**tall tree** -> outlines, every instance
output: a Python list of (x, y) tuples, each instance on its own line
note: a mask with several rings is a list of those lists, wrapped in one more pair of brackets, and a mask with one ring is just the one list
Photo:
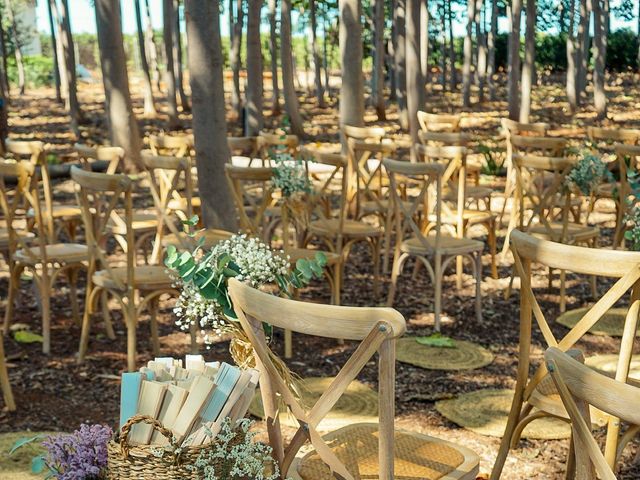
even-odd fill
[(8, 93), (4, 88), (4, 87), (0, 81), (0, 151), (4, 152), (5, 148), (5, 144), (4, 143), (9, 134), (8, 121), (8, 106), (7, 97)]
[(161, 93), (160, 79), (161, 77), (158, 62), (158, 53), (156, 43), (155, 44), (153, 25), (149, 0), (145, 0), (145, 14), (146, 18), (145, 37), (146, 50), (148, 55), (149, 66), (153, 74), (153, 82), (157, 91)]
[(488, 58), (487, 69), (487, 80), (489, 91), (490, 100), (494, 101), (496, 97), (496, 84), (495, 80), (496, 70), (496, 40), (498, 29), (498, 0), (491, 0), (491, 17), (490, 30), (487, 39)]
[(22, 95), (25, 93), (26, 83), (25, 71), (22, 50), (22, 42), (19, 36), (18, 26), (16, 21), (13, 0), (7, 0), (6, 4), (7, 10), (7, 16), (10, 24), (14, 46), (14, 55), (16, 63), (18, 75), (18, 80), (19, 94)]
[(429, 46), (429, 14), (427, 2), (429, 0), (421, 0), (420, 5), (420, 50), (421, 58), (420, 56), (422, 76), (424, 81), (428, 83), (428, 68)]
[(77, 77), (76, 68), (75, 47), (71, 30), (70, 17), (70, 12), (68, 0), (61, 0), (60, 5), (60, 19), (62, 26), (62, 36), (61, 40), (66, 68), (67, 94), (66, 105), (70, 115), (71, 121), (71, 128), (78, 139), (80, 137), (79, 125), (82, 119), (82, 113), (77, 95)]
[(520, 108), (519, 95), (521, 66), (520, 53), (520, 36), (521, 26), (522, 0), (512, 0), (510, 8), (510, 26), (508, 44), (508, 102), (509, 118), (517, 121), (519, 118), (519, 106)]
[(532, 86), (535, 74), (535, 47), (536, 25), (536, 0), (526, 0), (526, 22), (525, 45), (525, 54), (522, 68), (521, 89), (521, 100), (519, 116), (520, 123), (529, 123), (529, 119), (531, 107), (531, 98)]
[[(440, 13), (440, 29), (441, 43), (440, 41), (441, 51), (440, 55), (441, 59), (440, 65), (441, 75), (441, 83), (443, 92), (447, 91), (447, 31), (446, 8), (444, 0), (442, 0), (438, 5), (438, 10)], [(456, 87), (453, 85), (452, 90)]]
[(281, 63), (283, 82), (283, 88), (286, 112), (290, 123), (291, 133), (301, 136), (304, 135), (303, 124), (299, 109), (299, 104), (294, 83), (294, 69), (292, 43), (291, 4), (291, 0), (281, 0), (281, 17), (280, 21), (281, 27), (281, 46), (280, 50), (281, 56)]
[(182, 50), (182, 40), (180, 18), (180, 0), (174, 0), (174, 14), (175, 26), (172, 30), (172, 43), (174, 51), (174, 56), (173, 54), (175, 81), (179, 100), (183, 112), (188, 112), (191, 110), (188, 98), (184, 89)]
[(488, 50), (485, 28), (485, 4), (484, 0), (476, 0), (476, 9), (475, 26), (477, 34), (477, 57), (476, 78), (476, 82), (478, 86), (479, 94), (479, 101), (484, 102), (484, 89), (486, 81), (487, 70)]
[(374, 0), (374, 65), (372, 77), (372, 87), (373, 103), (377, 114), (378, 120), (386, 120), (384, 90), (384, 67), (385, 63), (384, 40), (384, 28), (385, 24), (384, 19), (384, 0)]
[(58, 62), (58, 57), (57, 53), (58, 51), (56, 33), (56, 29), (51, 2), (55, 0), (50, 0), (47, 2), (48, 10), (48, 18), (50, 30), (50, 34), (54, 72), (54, 80), (56, 99), (57, 103), (62, 103), (60, 72)]
[(269, 45), (271, 61), (272, 89), (272, 113), (274, 116), (279, 115), (281, 111), (280, 104), (280, 92), (278, 76), (278, 47), (277, 42), (278, 38), (277, 31), (277, 21), (276, 17), (277, 11), (277, 0), (268, 0), (268, 16), (270, 31), (270, 41)]
[(176, 80), (174, 59), (173, 38), (173, 32), (176, 23), (175, 18), (174, 0), (163, 0), (163, 37), (165, 50), (166, 68), (165, 82), (167, 91), (168, 108), (169, 124), (169, 128), (175, 128), (178, 124), (178, 112), (177, 101)]
[(313, 56), (314, 70), (314, 76), (316, 95), (319, 108), (325, 108), (324, 89), (322, 82), (321, 68), (322, 64), (321, 59), (320, 46), (317, 37), (317, 9), (315, 0), (309, 0), (310, 20)]
[(566, 91), (570, 110), (573, 114), (577, 110), (578, 102), (576, 81), (577, 77), (576, 41), (574, 36), (575, 22), (575, 0), (569, 0), (568, 7), (569, 5), (569, 23), (568, 30), (566, 33), (566, 49), (567, 63), (566, 86)]
[(339, 107), (340, 115), (340, 125), (362, 126), (364, 122), (364, 80), (362, 70), (363, 52), (361, 14), (361, 5), (360, 0), (339, 0), (339, 13), (340, 17), (339, 34), (339, 40), (342, 76)]
[(153, 96), (152, 83), (148, 60), (146, 50), (145, 34), (142, 23), (141, 0), (135, 0), (135, 11), (137, 31), (139, 52), (143, 77), (144, 115), (148, 117), (155, 117), (157, 113), (155, 107)]
[(449, 50), (450, 76), (450, 87), (451, 91), (457, 90), (458, 76), (456, 65), (456, 56), (454, 36), (453, 23), (454, 16), (452, 11), (451, 0), (445, 0), (444, 2), (447, 12), (447, 27), (449, 38), (448, 44)]
[(476, 0), (467, 0), (467, 12), (466, 31), (464, 39), (464, 52), (463, 75), (463, 106), (468, 108), (471, 103), (472, 57), (473, 41), (472, 37), (473, 33), (473, 26), (475, 22), (476, 10)]
[(112, 145), (123, 147), (125, 151), (125, 169), (130, 170), (142, 168), (140, 156), (141, 143), (138, 124), (132, 109), (121, 25), (120, 0), (95, 0), (96, 22), (101, 65), (105, 94), (105, 106)]
[(7, 59), (8, 59), (7, 51), (6, 46), (6, 38), (4, 29), (3, 24), (3, 10), (4, 9), (0, 8), (0, 52), (1, 60), (0, 58), (1, 66), (1, 72), (0, 83), (2, 84), (2, 88), (6, 94), (4, 98), (5, 103), (9, 101), (9, 95), (10, 89), (8, 77)]
[[(233, 75), (232, 104), (232, 110), (238, 119), (242, 117), (242, 103), (240, 83), (241, 56), (242, 42), (242, 34), (244, 22), (244, 13), (243, 0), (229, 0), (229, 14), (232, 22), (231, 29), (231, 43), (229, 57)], [(236, 5), (235, 15), (233, 15), (232, 10), (234, 2)]]
[(608, 0), (592, 0), (592, 4), (594, 16), (594, 46), (593, 50), (594, 58), (593, 81), (594, 103), (598, 119), (602, 119), (606, 118), (607, 110), (607, 102), (605, 88), (605, 71), (607, 42), (608, 4)]
[[(424, 107), (424, 82), (420, 62), (420, 0), (406, 0), (407, 15), (406, 16), (406, 60), (407, 82), (407, 105), (409, 120), (410, 133), (413, 145), (419, 141), (418, 134), (420, 128), (418, 123), (417, 112)], [(412, 161), (416, 161), (416, 152), (412, 147), (411, 152), (411, 157)]]
[(227, 128), (225, 116), (223, 77), (223, 61), (219, 14), (220, 8), (220, 0), (185, 0), (185, 12), (187, 36), (189, 45), (188, 60), (193, 106), (192, 112), (199, 186), (201, 194), (204, 222), (207, 227), (224, 229), (232, 231), (236, 231), (236, 221), (231, 194), (227, 181), (222, 173), (230, 158), (230, 153), (227, 143)]
[(56, 50), (55, 54), (58, 66), (58, 72), (60, 76), (61, 88), (61, 97), (65, 103), (65, 108), (68, 109), (69, 103), (69, 83), (66, 60), (63, 46), (64, 32), (63, 33), (64, 28), (57, 2), (56, 0), (49, 0), (48, 4), (52, 11), (57, 34)]
[(263, 70), (260, 31), (262, 0), (248, 0), (247, 39), (247, 90), (246, 94), (247, 114), (246, 134), (252, 136), (258, 135), (263, 125), (262, 98), (263, 100)]
[(577, 102), (579, 106), (586, 91), (587, 79), (587, 75), (591, 38), (590, 32), (592, 5), (592, 0), (580, 0), (580, 23), (578, 29), (578, 37), (577, 44), (579, 49), (576, 53), (577, 63), (578, 61), (576, 82), (578, 94)]
[(407, 87), (406, 64), (406, 0), (395, 0), (394, 17), (393, 22), (396, 29), (396, 42), (394, 46), (396, 84), (397, 90), (397, 97), (400, 125), (403, 130), (409, 130), (409, 120), (407, 108)]

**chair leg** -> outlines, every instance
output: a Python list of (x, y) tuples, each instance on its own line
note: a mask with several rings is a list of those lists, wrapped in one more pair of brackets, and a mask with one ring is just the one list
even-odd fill
[(462, 289), (463, 285), (463, 271), (464, 267), (463, 262), (464, 260), (462, 256), (458, 256), (456, 259), (456, 287), (458, 290)]
[(3, 341), (3, 336), (0, 332), (0, 389), (2, 392), (6, 408), (10, 411), (15, 411), (16, 407), (11, 387), (9, 380), (8, 373), (6, 365), (4, 348)]
[(435, 287), (434, 309), (434, 318), (435, 328), (436, 332), (440, 332), (441, 327), (440, 326), (441, 306), (442, 298), (442, 258), (440, 254), (436, 254), (434, 261), (434, 272), (435, 282), (434, 289)]
[(341, 297), (342, 275), (343, 264), (340, 260), (334, 265), (333, 272), (333, 279), (332, 304), (337, 305), (341, 305)]
[(394, 259), (392, 267), (392, 271), (391, 282), (387, 299), (387, 306), (392, 308), (393, 304), (396, 290), (397, 286), (397, 281), (400, 274), (400, 268), (402, 260), (398, 250), (394, 255)]
[(42, 349), (44, 354), (49, 354), (51, 346), (51, 311), (50, 290), (51, 286), (47, 280), (41, 278), (40, 291), (42, 310), (42, 323), (43, 345)]
[(20, 276), (22, 269), (14, 266), (11, 270), (9, 284), (8, 295), (5, 314), (3, 329), (4, 334), (7, 335), (9, 331), (10, 324), (13, 319), (16, 299), (17, 298)]
[(576, 467), (575, 458), (575, 447), (574, 443), (573, 434), (572, 434), (569, 441), (569, 452), (567, 458), (565, 476), (565, 480), (575, 480)]
[(81, 320), (79, 312), (79, 307), (77, 295), (77, 288), (78, 274), (79, 272), (77, 268), (72, 268), (67, 270), (67, 279), (69, 284), (72, 315), (75, 323), (79, 326), (81, 325)]
[(160, 349), (159, 336), (158, 329), (157, 316), (159, 305), (159, 298), (155, 297), (149, 302), (150, 324), (151, 338), (151, 342), (152, 350), (155, 356), (160, 356)]
[(102, 310), (102, 315), (105, 326), (107, 337), (111, 340), (115, 340), (116, 336), (114, 331), (110, 313), (108, 306), (108, 294), (104, 289), (101, 293), (101, 297), (100, 301)]
[(127, 367), (129, 372), (132, 372), (136, 370), (137, 344), (137, 321), (135, 307), (131, 305), (127, 305), (123, 312), (125, 319), (125, 323), (127, 327)]
[(292, 353), (292, 331), (288, 329), (284, 329), (284, 355), (286, 359), (288, 359), (292, 358), (293, 354)]
[(493, 279), (497, 279), (498, 277), (497, 265), (496, 261), (497, 247), (496, 223), (494, 218), (488, 225), (488, 242), (490, 251), (491, 259), (491, 274)]
[(382, 267), (383, 274), (387, 275), (389, 270), (390, 257), (391, 247), (391, 238), (393, 221), (392, 214), (385, 215), (385, 235), (384, 242), (383, 265), (383, 269)]
[(197, 324), (193, 323), (192, 323), (189, 328), (190, 334), (190, 349), (192, 354), (198, 354), (198, 347), (197, 340), (198, 328)]
[(372, 249), (374, 275), (373, 284), (373, 290), (374, 298), (378, 298), (380, 287), (380, 252), (381, 244), (380, 246), (381, 238), (377, 238), (371, 240), (371, 251)]
[(564, 313), (566, 310), (566, 271), (561, 269), (560, 274), (560, 313)]
[(482, 283), (482, 252), (478, 252), (475, 257), (475, 263), (476, 261), (475, 269), (476, 279), (475, 277), (476, 287), (476, 298), (475, 302), (476, 316), (477, 321), (480, 322), (482, 321), (482, 293), (481, 289)]

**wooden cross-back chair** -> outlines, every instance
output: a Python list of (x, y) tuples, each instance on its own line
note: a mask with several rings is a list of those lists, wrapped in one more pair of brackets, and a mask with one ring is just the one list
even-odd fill
[(611, 148), (613, 144), (620, 143), (630, 145), (636, 145), (640, 139), (640, 130), (636, 129), (610, 128), (596, 127), (592, 126), (587, 128), (587, 135), (590, 141), (596, 144), (597, 147), (606, 149)]
[[(623, 380), (610, 378), (589, 368), (557, 348), (551, 347), (545, 353), (547, 369), (555, 384), (572, 424), (572, 447), (569, 453), (576, 457), (567, 459), (567, 465), (571, 466), (576, 478), (587, 480), (616, 480), (616, 465), (606, 458), (592, 434), (592, 415), (591, 406), (616, 418), (633, 425), (640, 425), (640, 411), (637, 407), (640, 396), (640, 386), (630, 385)], [(624, 366), (617, 371), (616, 377), (624, 377), (628, 372), (628, 365)], [(566, 478), (574, 478), (568, 474)]]
[[(36, 166), (28, 162), (18, 162), (0, 161), (0, 202), (7, 224), (11, 257), (8, 296), (4, 322), (4, 332), (8, 333), (14, 314), (15, 302), (18, 295), (21, 276), (25, 270), (31, 272), (38, 292), (42, 318), (43, 353), (48, 354), (51, 348), (51, 299), (55, 282), (61, 274), (66, 277), (69, 287), (72, 315), (75, 321), (79, 324), (80, 320), (77, 296), (77, 286), (79, 270), (86, 268), (88, 257), (88, 248), (84, 245), (73, 243), (62, 243), (58, 242), (51, 226), (53, 219), (43, 206), (39, 193)], [(25, 205), (33, 212), (35, 238), (24, 236), (18, 230), (13, 228), (17, 210)], [(15, 183), (9, 183), (15, 179)]]
[(269, 166), (271, 158), (278, 150), (295, 156), (297, 154), (300, 143), (298, 136), (292, 134), (278, 133), (272, 133), (261, 131), (258, 136), (257, 143), (259, 154), (265, 164)]
[(615, 190), (612, 190), (611, 198), (613, 198), (616, 204), (616, 224), (613, 245), (615, 249), (624, 244), (624, 234), (627, 228), (626, 221), (626, 217), (629, 210), (629, 200), (632, 193), (628, 177), (630, 171), (638, 172), (640, 164), (640, 145), (636, 145), (616, 144), (615, 149), (619, 171), (619, 181), (612, 185), (614, 189), (617, 189), (616, 195), (612, 195)]
[[(600, 232), (598, 227), (568, 221), (572, 203), (572, 193), (565, 185), (565, 180), (575, 161), (564, 157), (546, 157), (531, 155), (521, 155), (515, 154), (513, 159), (516, 176), (516, 200), (518, 207), (518, 229), (536, 237), (561, 243), (586, 245), (593, 248), (597, 248)], [(566, 307), (565, 286), (565, 271), (560, 271), (560, 309), (563, 313)], [(591, 281), (592, 295), (597, 296), (596, 278), (592, 276)], [(549, 271), (549, 286), (553, 279), (552, 271)], [(511, 230), (505, 243), (510, 242), (510, 234), (515, 230)], [(525, 214), (530, 211), (529, 219)], [(525, 209), (528, 202), (530, 209)], [(507, 296), (511, 293), (507, 288)]]
[(361, 127), (344, 124), (341, 127), (341, 132), (347, 140), (350, 138), (365, 141), (372, 143), (380, 143), (384, 139), (386, 132), (383, 127)]
[(265, 166), (265, 160), (260, 157), (258, 138), (257, 136), (247, 136), (245, 137), (227, 137), (227, 142), (231, 155), (231, 164), (237, 166), (252, 166), (257, 163), (261, 166)]
[(162, 155), (167, 156), (172, 156), (180, 158), (187, 157), (191, 157), (192, 151), (194, 147), (194, 137), (190, 134), (186, 134), (182, 135), (152, 135), (148, 137), (149, 147), (153, 154), (158, 156)]
[[(374, 296), (378, 293), (381, 242), (384, 234), (383, 228), (349, 216), (347, 203), (348, 189), (348, 180), (346, 172), (348, 161), (344, 155), (303, 148), (300, 153), (305, 160), (332, 167), (332, 172), (315, 183), (314, 188), (315, 201), (307, 227), (306, 245), (313, 237), (320, 239), (327, 247), (329, 251), (337, 254), (340, 258), (339, 265), (343, 268), (355, 243), (362, 241), (366, 241), (371, 250), (373, 267), (373, 286)], [(335, 302), (339, 304), (339, 295)]]
[(75, 143), (73, 148), (83, 166), (89, 170), (92, 170), (92, 164), (97, 161), (102, 162), (107, 162), (106, 173), (113, 174), (119, 171), (125, 156), (125, 151), (120, 147), (116, 147), (102, 146), (92, 147), (79, 143)]
[[(237, 316), (255, 352), (256, 362), (261, 374), (260, 388), (266, 415), (269, 438), (275, 460), (279, 465), (282, 478), (292, 477), (307, 480), (329, 480), (335, 478), (350, 480), (363, 477), (384, 480), (407, 478), (474, 479), (478, 469), (478, 457), (468, 449), (451, 443), (414, 433), (394, 431), (395, 405), (395, 340), (404, 334), (406, 327), (405, 321), (400, 312), (387, 308), (344, 307), (299, 302), (266, 294), (231, 278), (229, 290)], [(324, 394), (310, 409), (301, 404), (282, 377), (272, 361), (262, 323), (292, 330), (298, 333), (329, 338), (342, 338), (361, 342)], [(376, 352), (379, 354), (379, 424), (356, 424), (348, 426), (322, 437), (317, 427)], [(278, 418), (280, 399), (301, 425), (286, 447)], [(302, 458), (296, 458), (301, 447), (308, 442), (316, 449)], [(363, 451), (373, 452), (363, 456)]]
[(418, 121), (420, 126), (423, 131), (440, 132), (447, 132), (451, 133), (460, 131), (461, 115), (453, 114), (435, 114), (422, 111), (418, 111), (417, 114)]
[(5, 357), (4, 346), (3, 333), (0, 331), (0, 389), (2, 392), (5, 406), (8, 411), (16, 411), (16, 406), (15, 401), (9, 379)]
[(440, 331), (443, 272), (454, 259), (463, 256), (470, 259), (474, 270), (476, 283), (476, 317), (479, 322), (482, 316), (481, 293), (482, 270), (481, 255), (485, 245), (479, 241), (443, 234), (441, 218), (443, 177), (446, 167), (438, 163), (411, 163), (385, 159), (383, 162), (391, 183), (390, 189), (394, 214), (396, 237), (391, 283), (387, 303), (388, 307), (393, 305), (398, 278), (406, 261), (413, 255), (425, 267), (434, 285), (435, 295), (434, 304), (435, 330)]
[[(514, 256), (514, 268), (521, 279), (520, 298), (520, 324), (518, 366), (515, 392), (506, 428), (491, 477), (495, 480), (499, 478), (510, 448), (515, 448), (523, 430), (529, 422), (544, 415), (567, 419), (567, 414), (548, 377), (544, 364), (532, 370), (532, 332), (535, 325), (544, 338), (544, 347), (556, 347), (566, 352), (576, 345), (603, 315), (630, 292), (630, 307), (627, 316), (619, 352), (618, 374), (628, 371), (640, 308), (640, 253), (608, 250), (602, 250), (563, 244), (537, 238), (515, 229), (512, 233), (511, 246)], [(552, 331), (551, 324), (538, 301), (532, 286), (532, 264), (538, 264), (544, 267), (563, 271), (568, 270), (581, 274), (608, 277), (615, 282), (582, 317), (573, 328), (561, 338), (557, 338)], [(608, 419), (608, 433), (607, 452), (614, 457), (617, 448), (619, 427), (614, 419)], [(621, 365), (626, 365), (626, 370), (621, 370)], [(532, 413), (533, 407), (539, 410)]]
[[(453, 235), (462, 238), (466, 237), (470, 227), (477, 225), (481, 226), (487, 231), (487, 240), (491, 257), (491, 269), (493, 278), (497, 278), (496, 251), (497, 247), (496, 234), (496, 216), (491, 211), (467, 208), (467, 186), (466, 182), (467, 154), (466, 148), (456, 146), (436, 147), (417, 144), (415, 148), (421, 162), (442, 164), (445, 168), (442, 179), (443, 190), (441, 222), (444, 227), (450, 229)], [(462, 288), (462, 279), (461, 274), (462, 266), (459, 260), (457, 282), (458, 288)]]
[[(124, 321), (127, 328), (127, 366), (129, 371), (136, 370), (136, 330), (139, 317), (144, 308), (148, 306), (151, 319), (151, 337), (154, 354), (159, 355), (158, 325), (156, 319), (159, 297), (164, 294), (177, 295), (172, 279), (166, 271), (165, 267), (160, 265), (137, 266), (135, 252), (135, 231), (131, 227), (133, 219), (132, 192), (132, 182), (126, 175), (113, 175), (90, 172), (72, 166), (71, 173), (72, 178), (78, 185), (77, 196), (82, 209), (89, 255), (89, 265), (84, 314), (78, 360), (82, 362), (87, 352), (91, 325), (91, 318), (98, 296), (106, 293), (117, 301), (121, 308)], [(127, 247), (124, 265), (116, 263), (106, 255), (103, 246), (110, 235), (109, 222), (114, 221), (125, 226)], [(107, 313), (104, 320), (109, 322)], [(104, 310), (106, 302), (102, 301)]]
[(504, 117), (501, 121), (501, 132), (505, 139), (506, 147), (506, 157), (505, 164), (507, 171), (504, 194), (504, 201), (499, 218), (500, 226), (502, 226), (503, 219), (508, 199), (513, 197), (515, 189), (515, 173), (513, 169), (512, 157), (514, 152), (512, 141), (512, 136), (547, 137), (550, 125), (546, 123), (521, 123)]
[[(5, 153), (17, 161), (27, 161), (37, 167), (39, 181), (42, 187), (38, 189), (38, 194), (42, 199), (43, 215), (47, 218), (53, 218), (54, 222), (48, 222), (49, 234), (58, 236), (63, 230), (71, 241), (75, 240), (76, 230), (77, 225), (80, 220), (80, 208), (76, 205), (61, 204), (53, 200), (53, 187), (49, 173), (44, 142), (37, 141), (21, 141), (6, 139), (5, 144)], [(33, 209), (28, 209), (27, 216), (30, 220), (30, 225), (34, 224), (35, 214)]]

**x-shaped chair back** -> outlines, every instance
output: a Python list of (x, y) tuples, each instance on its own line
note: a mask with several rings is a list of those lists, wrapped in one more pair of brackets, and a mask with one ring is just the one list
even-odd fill
[(426, 146), (453, 146), (466, 147), (469, 143), (471, 139), (470, 136), (464, 133), (456, 132), (444, 132), (422, 131), (422, 130), (418, 132), (419, 139), (422, 144)]
[(459, 132), (460, 128), (461, 116), (453, 114), (433, 114), (422, 111), (418, 111), (417, 114), (419, 125), (423, 131), (442, 132), (447, 132), (451, 133), (455, 132)]
[[(516, 173), (516, 199), (518, 203), (519, 228), (524, 231), (529, 231), (533, 225), (538, 224), (543, 226), (547, 235), (551, 240), (559, 242), (567, 241), (568, 216), (571, 203), (571, 191), (565, 187), (565, 179), (574, 164), (574, 160), (563, 157), (548, 157), (532, 155), (514, 155), (513, 160)], [(561, 209), (561, 219), (563, 227), (560, 232), (552, 226), (555, 216), (554, 210), (558, 207), (558, 199), (564, 199)], [(525, 217), (525, 201), (528, 201), (532, 213), (528, 220)]]
[[(395, 340), (404, 334), (406, 327), (405, 320), (398, 311), (388, 308), (346, 307), (306, 303), (278, 297), (264, 293), (232, 278), (229, 282), (229, 291), (236, 314), (255, 352), (256, 364), (261, 374), (260, 385), (270, 441), (276, 460), (280, 466), (283, 477), (287, 475), (291, 463), (302, 446), (309, 440), (321, 458), (338, 478), (350, 480), (354, 478), (325, 442), (317, 430), (318, 424), (332, 408), (375, 353), (379, 352), (379, 401), (380, 407), (379, 450), (381, 471), (380, 478), (386, 480), (393, 479), (394, 386), (395, 382)], [(328, 338), (342, 338), (361, 342), (320, 399), (309, 409), (302, 405), (274, 365), (262, 324), (267, 324), (299, 333)], [(289, 444), (285, 448), (278, 418), (278, 396), (301, 424)]]
[(193, 135), (170, 136), (168, 135), (152, 135), (148, 137), (149, 142), (149, 146), (154, 155), (162, 155), (178, 157), (190, 157), (194, 146), (194, 140)]
[(106, 173), (113, 174), (117, 172), (122, 164), (125, 156), (125, 151), (120, 147), (109, 147), (105, 146), (91, 147), (77, 142), (73, 147), (85, 169), (91, 169), (91, 163), (95, 161), (104, 161), (108, 162)]
[[(383, 163), (390, 180), (390, 193), (396, 232), (396, 249), (403, 241), (412, 237), (418, 239), (419, 243), (432, 255), (439, 249), (441, 237), (442, 179), (446, 167), (438, 163), (412, 163), (386, 159)], [(430, 243), (426, 238), (427, 230), (434, 230), (434, 242)], [(431, 215), (432, 221), (428, 221)]]
[[(248, 166), (252, 166), (253, 162), (259, 157), (259, 141), (257, 136), (246, 136), (244, 137), (227, 137), (227, 142), (232, 156), (241, 156), (249, 159)], [(265, 166), (265, 162), (262, 158), (262, 166)]]
[[(516, 388), (516, 398), (519, 394), (522, 401), (527, 401), (548, 371), (544, 364), (538, 367), (534, 375), (530, 376), (530, 359), (532, 338), (533, 318), (544, 339), (546, 347), (555, 347), (565, 352), (573, 347), (604, 315), (630, 292), (630, 307), (627, 314), (622, 338), (616, 375), (616, 379), (623, 382), (627, 381), (640, 309), (640, 253), (636, 252), (594, 249), (553, 242), (536, 238), (515, 229), (511, 234), (511, 248), (514, 255), (514, 267), (521, 280), (520, 301), (520, 330), (518, 380)], [(582, 317), (573, 328), (560, 339), (556, 338), (533, 290), (531, 268), (531, 263), (540, 264), (548, 268), (571, 271), (580, 274), (601, 276), (615, 279), (614, 283)], [(617, 445), (617, 427), (614, 419), (609, 421), (609, 430), (614, 429), (616, 435), (608, 434), (607, 451), (615, 461), (615, 452)]]
[(365, 141), (372, 143), (380, 143), (387, 133), (382, 127), (359, 127), (345, 124), (341, 126), (342, 135), (347, 139), (353, 139)]
[(294, 157), (297, 153), (300, 144), (298, 136), (290, 134), (271, 133), (260, 131), (257, 142), (259, 153), (265, 164), (270, 164), (269, 160), (277, 151), (290, 154)]
[(240, 231), (262, 238), (264, 231), (267, 209), (274, 205), (272, 183), (273, 169), (269, 167), (239, 167), (228, 164), (225, 167), (225, 173), (228, 180), (238, 214)]
[[(90, 172), (74, 166), (71, 170), (71, 178), (80, 186), (76, 191), (78, 202), (81, 208), (90, 260), (89, 273), (94, 272), (97, 265), (108, 272), (110, 278), (116, 285), (117, 289), (127, 294), (129, 304), (133, 306), (134, 300), (135, 239), (132, 224), (133, 214), (132, 191), (132, 183), (130, 178), (121, 174), (109, 174)], [(114, 223), (125, 231), (127, 276), (125, 285), (113, 271), (113, 266), (104, 251), (107, 240), (111, 235), (110, 221)]]

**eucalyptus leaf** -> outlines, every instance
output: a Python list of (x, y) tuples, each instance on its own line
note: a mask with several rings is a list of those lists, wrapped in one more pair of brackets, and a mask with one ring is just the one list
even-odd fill
[(47, 467), (44, 456), (37, 456), (31, 459), (31, 473), (36, 474), (40, 474), (46, 470), (48, 468)]
[(9, 455), (11, 455), (16, 451), (22, 447), (36, 441), (41, 440), (48, 436), (40, 434), (32, 437), (27, 437), (19, 439), (14, 443), (9, 451)]
[(30, 343), (42, 343), (44, 338), (40, 335), (30, 331), (26, 330), (22, 330), (14, 333), (14, 338), (17, 342), (29, 344)]
[(454, 340), (450, 338), (439, 333), (435, 333), (429, 336), (417, 337), (415, 338), (417, 343), (428, 346), (440, 348), (456, 348)]

